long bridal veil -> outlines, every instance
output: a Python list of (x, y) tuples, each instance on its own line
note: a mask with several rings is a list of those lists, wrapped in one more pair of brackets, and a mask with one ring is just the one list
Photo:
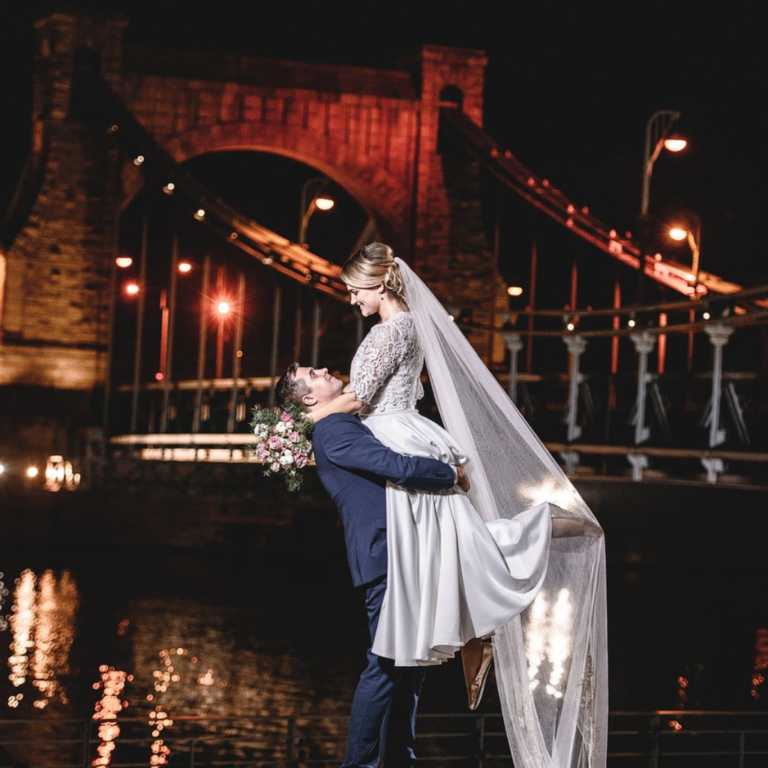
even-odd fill
[(521, 614), (496, 631), (493, 641), (497, 683), (506, 730), (516, 768), (602, 768), (606, 763), (608, 708), (608, 676), (605, 560), (604, 536), (593, 513), (429, 288), (402, 260), (398, 258), (407, 301), (423, 347), (428, 375), (443, 424), (471, 459), (467, 467), (471, 481), (470, 500), (486, 522), (501, 517), (512, 517), (547, 500), (559, 515), (583, 521), (585, 534), (553, 539), (546, 578), (534, 602)]

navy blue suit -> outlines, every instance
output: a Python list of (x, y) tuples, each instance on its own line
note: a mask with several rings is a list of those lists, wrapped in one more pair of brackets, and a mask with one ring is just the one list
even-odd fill
[[(429, 458), (403, 456), (384, 446), (358, 418), (344, 414), (334, 414), (321, 419), (315, 426), (313, 436), (314, 457), (321, 482), (335, 503), (343, 523), (349, 565), (354, 585), (364, 591), (371, 641), (375, 635), (386, 586), (387, 558), (386, 516), (386, 481), (411, 489), (434, 491), (449, 489), (455, 484), (456, 471), (448, 464)], [(368, 664), (361, 676), (353, 699), (346, 754), (342, 768), (377, 768), (380, 751), (385, 768), (407, 768), (414, 764), (415, 721), (417, 705), (426, 667), (395, 667), (393, 660), (375, 656), (368, 647)]]

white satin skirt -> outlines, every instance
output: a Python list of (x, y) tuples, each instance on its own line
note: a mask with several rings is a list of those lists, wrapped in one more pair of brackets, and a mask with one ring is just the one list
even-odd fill
[[(389, 483), (387, 489), (388, 583), (372, 652), (394, 660), (397, 666), (437, 665), (452, 657), (468, 640), (489, 635), (523, 611), (533, 601), (542, 584), (547, 570), (551, 533), (551, 513), (547, 502), (518, 514), (512, 519), (482, 520), (465, 493), (457, 489), (434, 492), (407, 490)], [(415, 411), (366, 417), (365, 423), (383, 443), (402, 454), (432, 457), (458, 466), (467, 463), (467, 458), (448, 433), (440, 426)]]

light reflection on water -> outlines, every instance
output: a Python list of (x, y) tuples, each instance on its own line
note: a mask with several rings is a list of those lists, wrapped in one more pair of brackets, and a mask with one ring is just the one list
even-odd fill
[(52, 701), (57, 700), (64, 705), (68, 704), (67, 692), (59, 682), (70, 672), (69, 657), (74, 634), (79, 597), (76, 586), (69, 572), (65, 570), (59, 577), (49, 568), (38, 577), (31, 569), (25, 569), (16, 579), (12, 606), (7, 622), (11, 636), (10, 653), (7, 662), (9, 671), (8, 678), (16, 692), (8, 697), (8, 707), (16, 708), (24, 700), (26, 687), (32, 707), (43, 709)]
[[(145, 599), (127, 607), (136, 618), (129, 633), (132, 650), (131, 668), (144, 671), (143, 678), (131, 687), (144, 701), (133, 705), (147, 709), (159, 704), (170, 715), (194, 712), (200, 714), (246, 713), (250, 715), (307, 714), (320, 710), (343, 715), (351, 702), (348, 689), (348, 672), (339, 666), (342, 658), (307, 656), (295, 648), (285, 628), (258, 609), (221, 608), (208, 610), (191, 600), (166, 601), (159, 599)], [(326, 675), (344, 681), (344, 685), (331, 691), (327, 686), (319, 690), (313, 666), (320, 663)]]
[[(347, 715), (367, 644), (364, 610), (350, 582), (340, 533), (314, 518), (308, 529), (271, 533), (258, 547), (234, 537), (212, 548), (183, 552), (171, 549), (109, 546), (90, 550), (48, 541), (25, 550), (0, 548), (0, 591), (10, 589), (0, 609), (9, 626), (0, 631), (0, 718), (92, 718), (104, 704), (105, 673), (125, 676), (119, 692), (119, 717), (142, 718), (145, 736), (155, 738), (159, 766), (165, 737), (181, 727), (174, 719), (184, 715), (214, 716)], [(607, 530), (611, 708), (615, 710), (692, 709), (764, 710), (767, 703), (763, 676), (768, 665), (768, 586), (762, 560), (762, 542), (748, 526), (722, 527), (720, 516), (707, 517), (699, 506), (678, 504), (673, 518), (661, 505), (647, 505), (638, 513), (616, 503), (616, 522), (605, 513), (597, 513)], [(420, 708), (423, 713), (467, 712), (459, 658), (428, 673)], [(497, 694), (491, 679), (480, 709), (485, 712), (498, 712)], [(109, 758), (109, 738), (103, 738), (105, 760)]]
[[(84, 574), (83, 597), (71, 569), (34, 571), (26, 567), (15, 578), (8, 605), (8, 630), (2, 637), (11, 640), (0, 691), (11, 690), (4, 700), (17, 715), (29, 718), (31, 709), (49, 706), (54, 717), (91, 717), (102, 721), (92, 766), (109, 766), (111, 753), (120, 740), (120, 716), (146, 718), (146, 735), (154, 737), (155, 765), (163, 765), (164, 737), (178, 715), (214, 716), (347, 715), (362, 655), (351, 648), (361, 642), (355, 631), (341, 626), (331, 633), (318, 619), (317, 608), (295, 603), (296, 610), (306, 613), (306, 621), (288, 611), (290, 605), (276, 588), (265, 609), (252, 594), (244, 605), (210, 602), (210, 589), (243, 594), (243, 585), (209, 584), (194, 597), (184, 593), (200, 584), (188, 563), (191, 580), (181, 594), (132, 595), (142, 580), (125, 583), (123, 569)], [(36, 758), (50, 756), (49, 749), (40, 744)], [(332, 649), (327, 642), (331, 634), (337, 638)], [(329, 605), (329, 620), (339, 606)], [(154, 575), (143, 583), (158, 584)], [(297, 633), (297, 623), (307, 629)]]

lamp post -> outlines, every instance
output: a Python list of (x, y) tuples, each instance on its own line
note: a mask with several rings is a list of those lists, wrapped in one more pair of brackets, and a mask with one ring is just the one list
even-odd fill
[[(298, 236), (298, 244), (306, 248), (306, 236), (309, 220), (316, 210), (327, 211), (334, 207), (335, 201), (325, 193), (330, 181), (324, 177), (310, 177), (303, 183), (301, 191)], [(320, 304), (317, 294), (314, 299), (313, 318), (314, 328), (311, 361), (312, 365), (317, 367), (319, 339), (319, 326)], [(298, 286), (296, 304), (296, 328), (294, 358), (300, 359), (301, 333), (302, 318), (300, 288)]]
[(203, 393), (203, 381), (205, 373), (206, 351), (206, 333), (208, 318), (208, 303), (207, 298), (209, 290), (210, 274), (210, 256), (206, 254), (204, 258), (198, 322), (197, 380), (197, 386), (194, 407), (192, 433), (199, 433), (202, 417)]
[[(691, 212), (687, 214), (688, 223), (687, 227), (677, 226), (671, 227), (668, 232), (669, 237), (677, 241), (686, 240), (691, 251), (691, 273), (692, 289), (691, 298), (695, 300), (700, 297), (698, 282), (700, 255), (701, 229), (701, 221), (697, 214)], [(687, 368), (688, 372), (692, 372), (693, 343), (694, 335), (692, 328), (688, 333)], [(689, 312), (689, 319), (692, 325), (695, 319), (695, 312), (692, 308)]]
[(227, 300), (221, 298), (216, 305), (217, 318), (218, 322), (217, 327), (216, 359), (215, 366), (215, 378), (219, 379), (223, 378), (223, 360), (225, 327), (225, 323), (231, 309), (230, 304)]
[(692, 284), (693, 291), (692, 296), (694, 299), (699, 297), (698, 283), (700, 259), (701, 229), (701, 222), (699, 216), (694, 213), (690, 212), (686, 214), (688, 221), (688, 226), (674, 226), (669, 229), (668, 234), (674, 240), (679, 241), (686, 240), (691, 252), (691, 262)]
[(304, 183), (301, 190), (299, 225), (298, 232), (298, 243), (302, 246), (306, 246), (306, 234), (309, 221), (316, 210), (327, 211), (334, 207), (335, 201), (325, 193), (329, 183), (328, 179), (324, 177), (310, 177)]
[[(134, 347), (134, 359), (130, 423), (130, 432), (135, 433), (137, 429), (138, 410), (143, 344), (144, 314), (145, 308), (145, 298), (144, 293), (139, 291), (136, 314), (137, 319), (136, 326), (136, 333)], [(142, 218), (140, 261), (140, 286), (146, 285), (147, 265), (148, 219), (145, 211)]]
[(644, 258), (650, 242), (650, 224), (648, 215), (650, 194), (650, 182), (654, 166), (663, 148), (676, 152), (680, 151), (687, 146), (687, 142), (683, 139), (671, 135), (672, 128), (680, 118), (681, 112), (673, 110), (658, 110), (651, 115), (646, 124), (645, 133), (641, 202), (639, 220), (639, 241), (641, 256), (638, 274), (637, 291), (637, 303), (643, 303), (644, 283)]
[(644, 219), (648, 213), (650, 189), (650, 182), (654, 165), (663, 147), (676, 153), (687, 147), (687, 142), (683, 138), (671, 136), (671, 130), (680, 117), (681, 112), (672, 110), (657, 110), (649, 119), (646, 125), (645, 136), (641, 203), (640, 216)]

